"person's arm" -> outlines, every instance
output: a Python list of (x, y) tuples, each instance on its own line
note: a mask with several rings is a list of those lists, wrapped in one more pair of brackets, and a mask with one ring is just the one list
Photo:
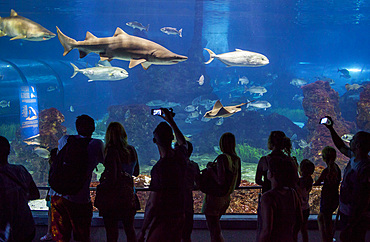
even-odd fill
[(145, 210), (144, 219), (141, 230), (138, 234), (137, 237), (139, 242), (144, 241), (145, 239), (145, 234), (147, 229), (151, 223), (154, 218), (156, 214), (156, 208), (158, 208), (161, 198), (161, 192), (158, 192), (150, 191), (148, 200), (146, 204)]
[(267, 242), (271, 241), (271, 234), (273, 226), (273, 214), (272, 201), (268, 193), (261, 196), (261, 207), (262, 227), (261, 232), (258, 239), (259, 242)]
[(258, 163), (255, 177), (255, 182), (259, 185), (263, 186), (264, 182), (262, 179), (264, 172), (268, 169), (265, 166), (265, 161), (266, 157), (264, 156), (262, 157), (261, 157)]
[(136, 164), (134, 168), (133, 176), (138, 176), (140, 173), (140, 168), (138, 158), (137, 153), (134, 147), (132, 149), (133, 154), (134, 152), (134, 156), (136, 163)]
[(241, 161), (239, 158), (237, 162), (238, 162), (239, 169), (238, 167), (238, 172), (237, 179), (236, 188), (239, 188), (241, 183)]
[(160, 115), (163, 119), (167, 121), (172, 128), (176, 137), (177, 142), (180, 146), (185, 144), (187, 149), (187, 144), (184, 136), (180, 130), (175, 122), (171, 113), (168, 109), (164, 108), (161, 108), (162, 111), (164, 115)]
[(115, 148), (108, 148), (104, 163), (104, 165), (108, 173), (106, 178), (113, 184), (117, 181), (118, 161), (119, 154)]
[(335, 130), (333, 126), (334, 123), (331, 117), (327, 116), (326, 117), (330, 120), (330, 124), (324, 124), (329, 130), (333, 141), (337, 149), (343, 154), (348, 157), (350, 156), (350, 149), (344, 142), (340, 137)]

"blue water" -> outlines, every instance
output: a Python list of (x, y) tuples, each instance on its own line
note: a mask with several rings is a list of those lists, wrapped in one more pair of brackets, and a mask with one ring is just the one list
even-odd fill
[[(86, 113), (101, 121), (106, 114), (109, 106), (116, 105), (144, 104), (152, 100), (159, 100), (181, 103), (175, 109), (180, 128), (190, 135), (198, 133), (209, 125), (215, 125), (215, 121), (204, 123), (199, 120), (206, 110), (202, 109), (200, 117), (191, 124), (184, 122), (188, 114), (183, 109), (198, 97), (214, 100), (220, 99), (224, 105), (234, 105), (254, 98), (271, 102), (272, 107), (266, 110), (262, 109), (257, 111), (267, 115), (272, 113), (277, 109), (294, 109), (303, 110), (301, 103), (292, 99), (303, 94), (301, 89), (289, 84), (293, 78), (303, 79), (310, 83), (324, 77), (333, 79), (335, 83), (332, 87), (341, 95), (346, 93), (345, 84), (362, 83), (369, 80), (370, 65), (369, 61), (370, 51), (369, 31), (370, 1), (318, 0), (277, 0), (227, 1), (223, 0), (205, 1), (140, 0), (130, 1), (107, 0), (47, 1), (5, 0), (0, 3), (0, 17), (8, 17), (12, 8), (20, 15), (38, 23), (56, 34), (56, 25), (68, 36), (77, 40), (84, 40), (87, 30), (98, 37), (108, 37), (113, 35), (118, 26), (129, 34), (148, 39), (164, 46), (175, 53), (190, 57), (186, 62), (164, 67), (152, 65), (146, 72), (140, 65), (129, 70), (127, 61), (113, 60), (110, 64), (126, 69), (129, 73), (129, 78), (115, 82), (101, 82), (87, 83), (87, 77), (79, 74), (71, 80), (73, 70), (69, 62), (77, 63), (80, 68), (93, 67), (99, 60), (99, 56), (93, 53), (80, 60), (78, 50), (73, 50), (63, 58), (63, 48), (57, 37), (47, 41), (35, 42), (20, 40), (9, 41), (9, 37), (0, 37), (0, 100), (11, 100), (12, 108), (0, 109), (1, 122), (19, 123), (18, 87), (21, 83), (20, 77), (7, 67), (8, 60), (19, 66), (29, 82), (37, 86), (39, 94), (39, 109), (57, 107), (66, 117), (65, 125), (72, 131), (76, 115)], [(208, 65), (203, 64), (209, 59), (209, 54), (202, 48), (208, 48), (219, 54), (240, 49), (261, 53), (268, 57), (270, 64), (262, 67), (228, 67), (217, 59)], [(250, 81), (249, 87), (253, 85), (264, 86), (268, 91), (262, 96), (254, 96), (244, 92), (244, 87), (238, 83), (238, 79), (245, 75)], [(183, 37), (164, 34), (159, 30), (163, 27), (183, 28)], [(151, 24), (148, 32), (130, 28), (124, 23), (136, 20), (145, 26)], [(46, 91), (50, 86), (57, 85), (62, 81), (65, 91), (52, 93)], [(343, 79), (337, 71), (338, 67), (350, 70), (351, 79)], [(196, 82), (201, 75), (205, 75), (205, 84), (201, 87)], [(305, 120), (297, 120), (287, 117), (303, 126)], [(158, 80), (166, 80), (165, 84), (157, 85)], [(172, 87), (171, 93), (161, 89)], [(70, 111), (72, 105), (74, 112)]]

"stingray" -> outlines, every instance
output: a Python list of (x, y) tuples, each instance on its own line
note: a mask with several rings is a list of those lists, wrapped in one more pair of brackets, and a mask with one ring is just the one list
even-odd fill
[(231, 116), (236, 113), (240, 111), (241, 111), (241, 106), (254, 101), (249, 101), (245, 103), (242, 103), (238, 105), (232, 106), (223, 106), (220, 101), (221, 100), (217, 100), (217, 101), (212, 109), (212, 110), (206, 112), (204, 116), (206, 118), (214, 118), (227, 117)]

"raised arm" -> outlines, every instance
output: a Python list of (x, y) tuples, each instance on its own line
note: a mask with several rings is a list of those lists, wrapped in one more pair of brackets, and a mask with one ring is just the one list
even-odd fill
[(333, 127), (334, 122), (330, 116), (325, 116), (331, 121), (328, 123), (324, 124), (329, 130), (333, 141), (337, 149), (343, 154), (348, 157), (349, 157), (350, 152), (350, 148), (347, 146), (346, 146), (344, 142), (337, 133)]
[(166, 108), (161, 108), (162, 111), (164, 115), (160, 115), (163, 119), (167, 121), (172, 128), (176, 137), (177, 143), (180, 145), (186, 145), (187, 148), (187, 144), (184, 136), (178, 127), (173, 118), (173, 114)]

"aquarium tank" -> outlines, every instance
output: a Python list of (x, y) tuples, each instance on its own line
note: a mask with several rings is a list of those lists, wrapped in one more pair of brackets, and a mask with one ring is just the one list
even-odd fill
[[(128, 142), (137, 149), (142, 174), (149, 176), (151, 168), (159, 158), (157, 147), (152, 141), (154, 127), (163, 120), (151, 113), (151, 109), (172, 108), (179, 128), (195, 148), (191, 158), (203, 168), (220, 154), (219, 139), (224, 132), (232, 132), (236, 137), (238, 154), (242, 161), (242, 179), (253, 186), (256, 167), (260, 157), (269, 154), (267, 142), (270, 131), (281, 130), (290, 138), (293, 146), (292, 153), (300, 161), (306, 158), (312, 160), (317, 167), (325, 166), (321, 158), (321, 150), (328, 145), (334, 146), (327, 129), (318, 123), (326, 115), (333, 117), (335, 128), (345, 142), (349, 142), (353, 134), (360, 130), (370, 131), (370, 48), (368, 44), (370, 40), (370, 1), (363, 0), (337, 1), (287, 0), (154, 0), (118, 1), (114, 0), (18, 1), (3, 0), (0, 5), (0, 134), (9, 139), (12, 147), (9, 162), (24, 165), (32, 175), (38, 186), (46, 186), (49, 168), (48, 155), (51, 149), (57, 147), (59, 139), (66, 134), (76, 134), (75, 121), (77, 116), (85, 113), (95, 119), (96, 127), (93, 137), (104, 141), (107, 126), (113, 121), (121, 122), (128, 133)], [(97, 181), (104, 167), (100, 164), (92, 181)], [(338, 162), (342, 169), (348, 160), (339, 154)]]

